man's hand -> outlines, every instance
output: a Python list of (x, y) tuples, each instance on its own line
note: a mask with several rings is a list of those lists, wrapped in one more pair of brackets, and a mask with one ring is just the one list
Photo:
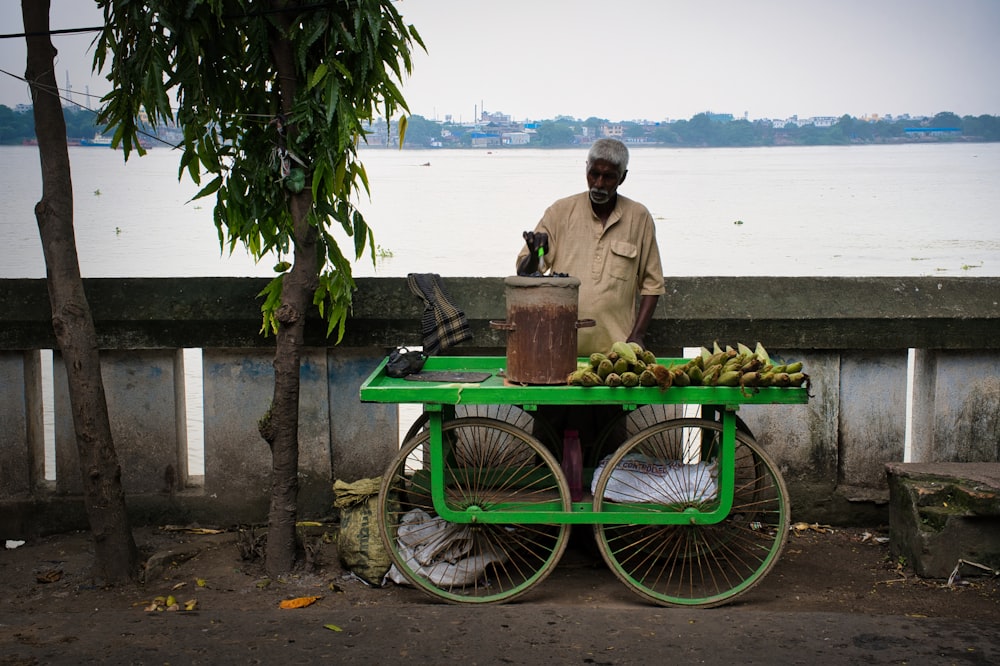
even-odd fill
[(547, 254), (549, 250), (548, 239), (548, 234), (543, 232), (526, 231), (522, 234), (531, 255), (537, 256), (539, 247), (541, 247), (543, 254)]
[(531, 231), (525, 231), (522, 235), (529, 250), (528, 254), (519, 263), (517, 267), (517, 274), (522, 276), (527, 275), (532, 275), (539, 271), (540, 265), (540, 260), (538, 251), (540, 247), (543, 254), (548, 253), (548, 234), (543, 232), (537, 233)]

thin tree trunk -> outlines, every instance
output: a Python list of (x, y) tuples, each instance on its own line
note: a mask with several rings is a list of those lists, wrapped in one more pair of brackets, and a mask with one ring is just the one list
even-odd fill
[[(270, 413), (262, 432), (272, 451), (272, 480), (265, 567), (269, 575), (275, 577), (290, 571), (294, 564), (297, 545), (295, 527), (297, 512), (298, 474), (298, 426), (301, 352), (304, 342), (305, 319), (318, 279), (318, 262), (316, 254), (317, 231), (307, 221), (312, 204), (311, 189), (308, 184), (302, 191), (291, 195), (290, 205), (294, 231), (294, 262), (291, 270), (283, 279), (281, 300), (282, 304), (276, 314), (279, 322), (274, 362), (275, 384)], [(279, 76), (278, 91), (282, 113), (290, 119), (296, 86), (293, 56), (288, 43), (280, 33), (272, 31), (271, 50)], [(279, 13), (275, 21), (282, 27), (287, 26), (287, 15)], [(286, 127), (289, 136), (294, 136), (295, 126)]]
[(138, 553), (129, 524), (121, 481), (121, 472), (112, 440), (94, 324), (83, 286), (75, 244), (72, 185), (65, 124), (54, 72), (55, 50), (49, 37), (49, 0), (22, 0), (22, 13), (27, 40), (26, 78), (30, 85), (42, 173), (43, 195), (34, 208), (44, 254), (54, 330), (67, 371), (70, 400), (83, 485), (84, 503), (95, 542), (96, 575), (107, 583), (124, 582), (138, 578)]

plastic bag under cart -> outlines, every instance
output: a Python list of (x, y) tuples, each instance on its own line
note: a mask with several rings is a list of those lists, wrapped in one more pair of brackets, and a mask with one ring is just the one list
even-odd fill
[[(718, 474), (717, 461), (706, 462), (700, 461), (689, 464), (676, 460), (665, 462), (657, 458), (651, 458), (635, 452), (624, 456), (612, 472), (605, 489), (604, 498), (610, 501), (625, 502), (649, 502), (663, 504), (688, 504), (712, 501), (718, 497)], [(596, 494), (596, 483), (611, 456), (607, 456), (599, 464), (594, 473), (591, 491)]]
[[(399, 551), (412, 571), (442, 587), (470, 585), (480, 579), (491, 564), (504, 562), (508, 559), (505, 552), (497, 552), (489, 543), (477, 543), (474, 532), (469, 525), (450, 523), (438, 517), (433, 517), (421, 509), (413, 509), (402, 516), (397, 532)], [(387, 576), (398, 585), (409, 583), (393, 565)]]

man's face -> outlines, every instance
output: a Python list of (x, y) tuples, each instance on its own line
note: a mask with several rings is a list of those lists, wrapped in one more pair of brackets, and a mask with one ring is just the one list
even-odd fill
[(624, 180), (625, 174), (619, 175), (617, 167), (607, 161), (598, 159), (589, 164), (587, 170), (587, 181), (592, 203), (599, 205), (604, 204), (613, 199), (619, 186)]

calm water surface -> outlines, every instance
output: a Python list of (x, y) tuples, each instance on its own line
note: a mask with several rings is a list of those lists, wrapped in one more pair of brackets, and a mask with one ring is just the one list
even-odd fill
[[(665, 271), (668, 275), (998, 276), (1000, 267), (1000, 144), (907, 145), (891, 146), (685, 149), (635, 148), (622, 193), (646, 204), (656, 220)], [(361, 152), (372, 186), (371, 198), (357, 202), (375, 232), (380, 258), (375, 266), (366, 258), (355, 265), (356, 276), (404, 276), (410, 272), (434, 272), (447, 276), (503, 277), (512, 273), (523, 230), (532, 228), (552, 200), (584, 189), (584, 150), (467, 150), (405, 151), (368, 149)], [(189, 202), (197, 187), (176, 179), (178, 152), (157, 148), (124, 164), (118, 152), (94, 148), (71, 148), (75, 201), (75, 223), (82, 270), (86, 277), (271, 276), (272, 258), (257, 265), (239, 248), (233, 256), (220, 251), (209, 200)], [(0, 148), (0, 196), (5, 212), (0, 221), (0, 277), (44, 277), (44, 266), (32, 209), (41, 194), (37, 150), (29, 147)]]

